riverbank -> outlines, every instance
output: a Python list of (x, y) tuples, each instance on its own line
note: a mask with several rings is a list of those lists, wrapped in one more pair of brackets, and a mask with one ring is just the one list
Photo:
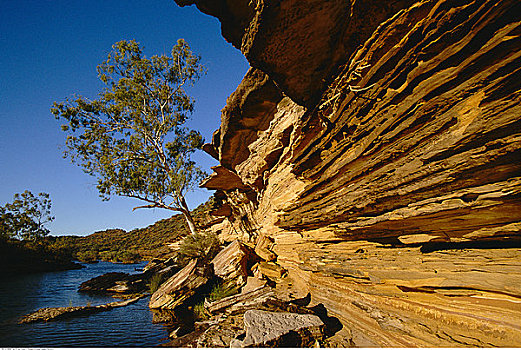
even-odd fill
[(22, 274), (37, 273), (68, 270), (73, 269), (80, 269), (84, 266), (73, 261), (71, 255), (64, 251), (54, 249), (40, 242), (29, 242), (13, 240), (0, 240), (0, 277), (16, 276)]

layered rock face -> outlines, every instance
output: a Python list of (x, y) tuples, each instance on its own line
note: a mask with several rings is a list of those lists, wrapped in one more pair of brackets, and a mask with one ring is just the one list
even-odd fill
[(217, 191), (215, 213), (227, 218), (213, 229), (228, 241), (237, 238), (252, 246), (260, 257), (282, 268), (276, 290), (296, 296), (311, 294), (313, 304), (322, 303), (345, 326), (329, 345), (358, 346), (521, 346), (521, 16), (521, 4), (517, 1), (434, 0), (381, 2), (375, 1), (176, 1), (183, 5), (195, 3), (202, 11), (216, 16), (222, 21), (223, 35), (245, 54), (253, 67), (223, 109), (222, 125), (205, 149), (222, 163), (204, 185)]

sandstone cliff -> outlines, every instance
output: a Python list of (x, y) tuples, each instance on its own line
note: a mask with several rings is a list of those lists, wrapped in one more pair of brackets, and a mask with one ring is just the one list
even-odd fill
[(310, 292), (313, 304), (321, 303), (344, 324), (329, 345), (358, 346), (521, 346), (521, 5), (518, 1), (430, 0), (417, 1), (229, 0), (175, 0), (180, 5), (196, 4), (201, 11), (220, 18), (223, 36), (244, 53), (252, 66), (222, 112), (221, 126), (205, 149), (221, 163), (203, 185), (216, 191), (215, 214), (227, 218), (213, 227), (226, 241), (238, 238), (254, 247), (259, 256), (284, 270), (277, 286), (281, 295), (304, 296)]

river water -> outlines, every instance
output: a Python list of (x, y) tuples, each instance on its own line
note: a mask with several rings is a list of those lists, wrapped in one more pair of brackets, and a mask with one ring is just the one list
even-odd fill
[(86, 294), (77, 292), (79, 285), (89, 279), (108, 272), (120, 272), (135, 273), (135, 268), (143, 268), (146, 263), (132, 264), (116, 264), (105, 262), (94, 264), (86, 264), (84, 269), (15, 276), (0, 282), (0, 347), (154, 347), (167, 341), (167, 331), (165, 325), (152, 323), (152, 314), (148, 307), (149, 298), (144, 298), (131, 305), (95, 314), (54, 321), (46, 323), (18, 324), (19, 318), (42, 307), (83, 306), (90, 302), (93, 306), (118, 300), (107, 296)]

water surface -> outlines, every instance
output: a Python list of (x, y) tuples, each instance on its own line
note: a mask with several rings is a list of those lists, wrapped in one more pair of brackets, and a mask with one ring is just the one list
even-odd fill
[(148, 307), (148, 298), (144, 298), (131, 305), (95, 314), (54, 321), (46, 323), (18, 324), (19, 318), (40, 308), (46, 307), (79, 306), (90, 304), (97, 305), (118, 300), (107, 296), (78, 293), (77, 289), (82, 282), (107, 272), (118, 272), (135, 273), (136, 268), (142, 268), (146, 263), (132, 264), (117, 264), (101, 262), (96, 264), (85, 264), (86, 269), (41, 273), (11, 277), (0, 282), (0, 346), (5, 347), (153, 347), (167, 341), (167, 330), (163, 324), (152, 324), (152, 314)]

